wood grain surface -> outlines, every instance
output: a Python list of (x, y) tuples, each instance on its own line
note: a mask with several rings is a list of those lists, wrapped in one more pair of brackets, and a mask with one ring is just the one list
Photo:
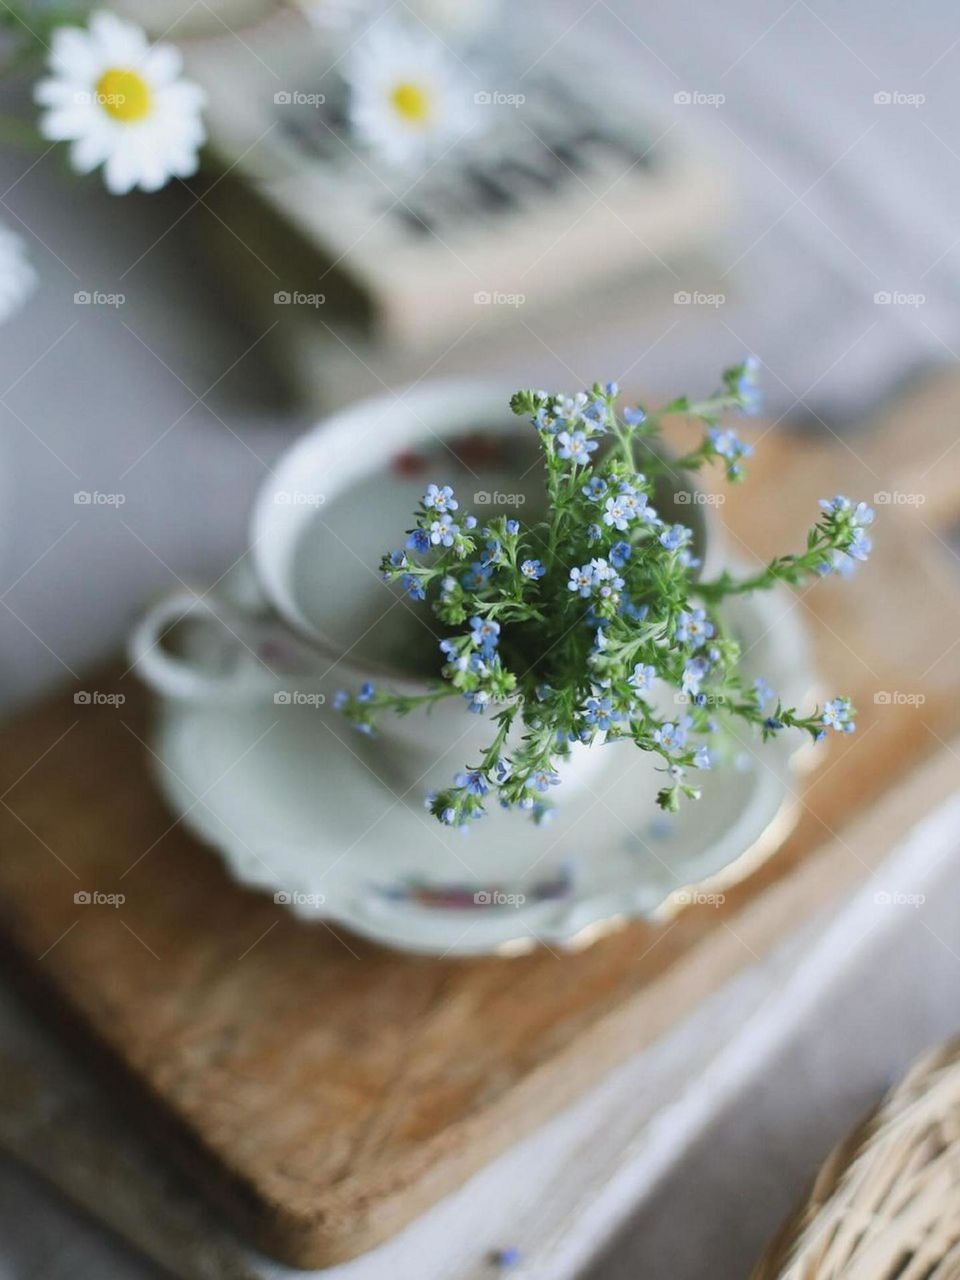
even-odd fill
[[(796, 783), (797, 825), (777, 855), (716, 907), (694, 906), (660, 925), (633, 924), (576, 955), (440, 961), (387, 952), (324, 926), (299, 923), (268, 898), (233, 885), (217, 858), (191, 838), (163, 806), (147, 771), (147, 698), (120, 668), (90, 676), (83, 688), (124, 693), (124, 705), (77, 706), (69, 689), (7, 729), (0, 742), (0, 932), (20, 973), (116, 1082), (125, 1106), (252, 1242), (295, 1266), (320, 1266), (342, 1261), (380, 1242), (628, 1055), (649, 1043), (792, 926), (861, 880), (897, 833), (896, 814), (868, 841), (846, 834), (870, 819), (869, 805), (960, 731), (960, 571), (944, 535), (960, 495), (960, 446), (955, 446), (960, 385), (945, 377), (892, 412), (880, 433), (800, 443), (773, 429), (764, 434), (750, 481), (720, 508), (734, 547), (750, 560), (796, 545), (820, 497), (842, 492), (871, 500), (877, 492), (924, 497), (880, 504), (874, 560), (850, 582), (826, 581), (797, 594), (831, 690), (851, 692), (860, 710), (857, 735), (831, 743), (816, 773)], [(75, 902), (76, 892), (123, 893), (122, 907)], [(875, 703), (879, 690), (912, 697)]]

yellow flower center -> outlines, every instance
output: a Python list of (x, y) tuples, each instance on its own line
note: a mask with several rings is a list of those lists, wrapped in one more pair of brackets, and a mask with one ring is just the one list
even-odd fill
[(149, 112), (151, 105), (151, 91), (141, 75), (134, 70), (122, 68), (110, 68), (97, 81), (95, 93), (97, 102), (111, 117), (124, 123), (132, 123), (145, 117)]
[(396, 111), (406, 122), (417, 125), (425, 124), (431, 115), (431, 102), (428, 94), (420, 85), (410, 82), (396, 84), (391, 94), (391, 103)]

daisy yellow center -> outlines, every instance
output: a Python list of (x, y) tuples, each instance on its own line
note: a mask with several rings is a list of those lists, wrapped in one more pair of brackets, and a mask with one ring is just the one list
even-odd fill
[(96, 85), (96, 96), (98, 104), (113, 118), (123, 123), (131, 123), (142, 119), (148, 114), (151, 106), (151, 90), (138, 71), (122, 68), (110, 68), (101, 76)]
[(431, 114), (431, 104), (429, 95), (424, 88), (414, 82), (401, 82), (394, 87), (391, 94), (391, 103), (397, 113), (405, 122), (416, 125), (426, 124)]

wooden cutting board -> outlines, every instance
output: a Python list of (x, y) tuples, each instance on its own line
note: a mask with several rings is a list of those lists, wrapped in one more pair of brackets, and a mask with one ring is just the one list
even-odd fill
[[(796, 544), (822, 495), (899, 495), (878, 507), (875, 559), (850, 582), (825, 581), (798, 596), (831, 690), (851, 692), (860, 710), (857, 735), (832, 742), (817, 773), (796, 782), (797, 825), (776, 857), (728, 895), (723, 907), (694, 907), (659, 925), (633, 924), (572, 957), (545, 950), (520, 958), (444, 962), (387, 952), (323, 925), (299, 923), (270, 899), (234, 886), (218, 860), (175, 823), (151, 785), (147, 769), (147, 698), (121, 668), (92, 675), (82, 688), (124, 694), (122, 706), (76, 704), (71, 688), (8, 728), (0, 741), (0, 931), (19, 972), (116, 1083), (127, 1110), (253, 1243), (293, 1265), (321, 1266), (348, 1259), (384, 1239), (578, 1094), (618, 1061), (650, 1042), (791, 927), (857, 883), (884, 855), (883, 839), (854, 840), (843, 833), (887, 790), (960, 731), (960, 566), (947, 541), (949, 523), (960, 511), (960, 382), (945, 377), (888, 414), (879, 431), (844, 440), (796, 441), (774, 430), (763, 436), (750, 481), (719, 510), (741, 555), (758, 559)], [(125, 894), (123, 906), (75, 901), (76, 893)]]

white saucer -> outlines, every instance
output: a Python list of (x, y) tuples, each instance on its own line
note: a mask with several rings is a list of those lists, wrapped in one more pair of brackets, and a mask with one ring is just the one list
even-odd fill
[[(661, 814), (653, 800), (664, 779), (651, 758), (625, 742), (594, 748), (610, 758), (566, 804), (559, 788), (556, 819), (539, 829), (525, 816), (495, 808), (467, 834), (444, 828), (424, 810), (421, 789), (397, 795), (374, 775), (375, 757), (366, 758), (365, 741), (328, 705), (276, 705), (272, 701), (235, 708), (164, 703), (154, 737), (161, 789), (189, 829), (221, 851), (233, 876), (248, 886), (263, 889), (304, 919), (328, 919), (380, 943), (423, 953), (470, 955), (583, 945), (621, 920), (667, 913), (703, 894), (717, 893), (782, 840), (793, 784), (794, 757), (804, 740), (793, 732), (763, 746), (744, 731), (745, 749), (738, 764), (696, 774), (704, 798), (683, 805), (678, 815)], [(756, 640), (744, 663), (749, 675), (762, 675), (789, 700), (804, 701), (812, 685), (804, 640), (789, 593), (779, 591), (737, 603), (736, 630)], [(449, 757), (451, 775), (466, 763)]]

